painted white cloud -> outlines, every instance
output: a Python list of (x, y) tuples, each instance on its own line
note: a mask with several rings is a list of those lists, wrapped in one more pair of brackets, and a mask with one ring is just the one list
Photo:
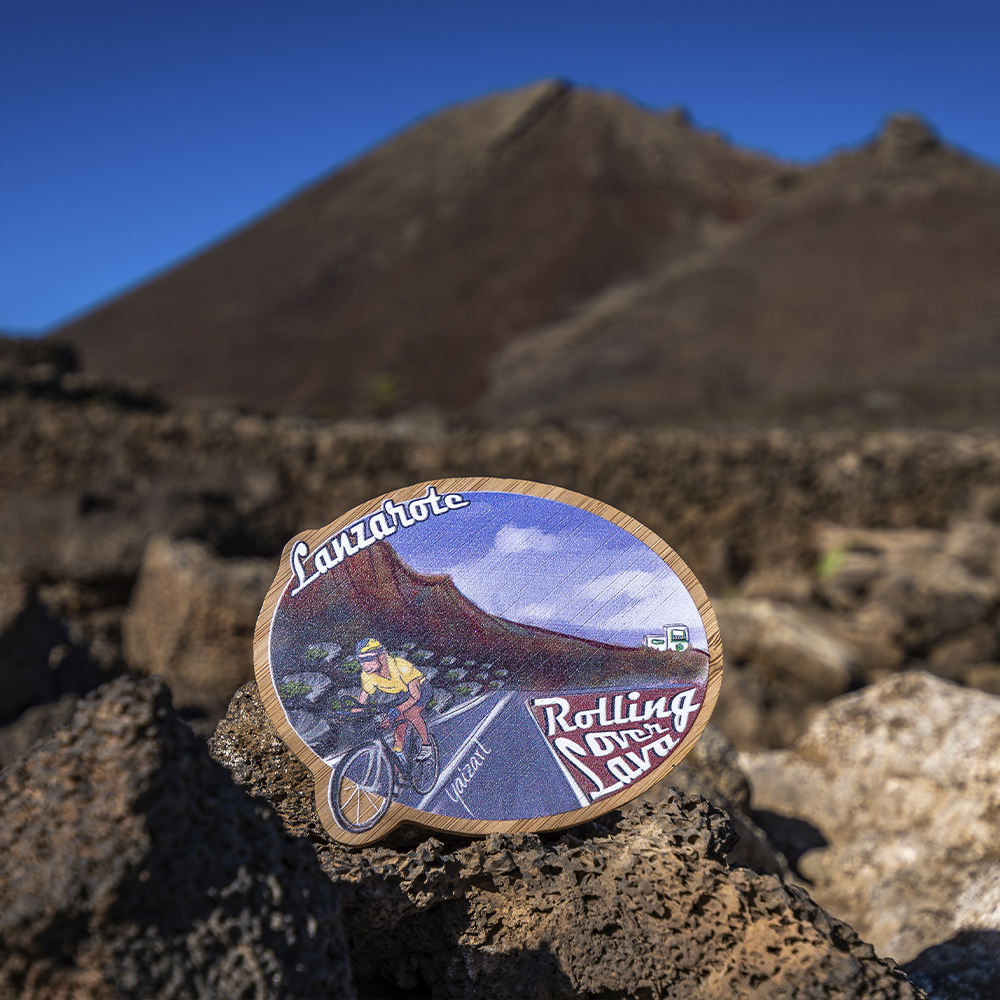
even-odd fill
[(684, 622), (692, 628), (692, 640), (701, 646), (706, 638), (693, 600), (673, 572), (648, 550), (617, 552), (595, 547), (593, 539), (571, 532), (546, 532), (541, 529), (506, 526), (499, 530), (493, 544), (484, 557), (448, 568), (460, 590), (487, 611), (515, 621), (596, 637), (627, 634), (637, 643), (645, 633), (658, 631), (665, 623)]
[(498, 531), (492, 547), (486, 558), (524, 552), (552, 552), (558, 549), (562, 539), (558, 533), (547, 533), (543, 530), (535, 527), (521, 528), (508, 525)]

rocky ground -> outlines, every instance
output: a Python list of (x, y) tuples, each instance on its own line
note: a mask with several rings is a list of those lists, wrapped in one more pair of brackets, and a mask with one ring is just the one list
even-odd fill
[[(161, 411), (130, 398), (75, 397), (52, 372), (0, 399), (0, 681), (1, 839), (3, 919), (0, 994), (35, 996), (291, 996), (348, 995), (345, 955), (359, 996), (744, 996), (848, 997), (907, 996), (992, 997), (1000, 994), (994, 762), (1000, 686), (1000, 441), (986, 435), (633, 432), (548, 427), (532, 432), (350, 424), (254, 415)], [(251, 635), (281, 545), (297, 529), (326, 522), (367, 497), (425, 478), (485, 472), (544, 480), (592, 494), (639, 517), (673, 543), (714, 594), (726, 651), (726, 674), (713, 728), (670, 780), (624, 816), (562, 837), (445, 843), (403, 833), (391, 844), (354, 854), (329, 843), (316, 821), (302, 774), (283, 792), (273, 776), (298, 767), (261, 718), (252, 686)], [(904, 963), (909, 981), (875, 954)], [(194, 728), (230, 773), (213, 764)]]

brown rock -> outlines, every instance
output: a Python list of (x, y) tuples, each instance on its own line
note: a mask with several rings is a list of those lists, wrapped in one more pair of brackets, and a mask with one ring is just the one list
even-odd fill
[(295, 531), (321, 524), (382, 492), (435, 477), (480, 475), (486, 462), (494, 475), (548, 482), (588, 494), (627, 512), (669, 541), (702, 580), (722, 594), (758, 567), (795, 565), (808, 570), (815, 560), (814, 524), (821, 521), (900, 528), (919, 524), (940, 529), (967, 508), (974, 490), (1000, 480), (1000, 443), (988, 436), (914, 432), (872, 434), (728, 433), (645, 429), (627, 433), (597, 428), (441, 432), (412, 424), (366, 425), (228, 413), (139, 413), (12, 398), (0, 401), (0, 463), (7, 474), (0, 486), (0, 562), (33, 579), (132, 582), (152, 534), (199, 538), (229, 556), (276, 555)]
[[(745, 868), (729, 869), (721, 860), (733, 843), (729, 820), (705, 801), (673, 791), (658, 805), (643, 804), (626, 813), (553, 837), (495, 835), (479, 842), (427, 840), (417, 830), (403, 831), (383, 846), (350, 850), (328, 842), (317, 848), (325, 870), (344, 892), (344, 917), (360, 994), (381, 997), (405, 990), (447, 998), (577, 997), (581, 995), (662, 996), (705, 999), (760, 996), (901, 998), (921, 995), (900, 974), (881, 962), (846, 925), (830, 919), (803, 891)], [(319, 835), (311, 778), (271, 731), (253, 684), (240, 689), (209, 747), (252, 792), (266, 795), (293, 831)]]
[(833, 606), (850, 612), (844, 621), (869, 671), (891, 669), (907, 657), (922, 656), (928, 647), (935, 647), (930, 657), (933, 668), (951, 677), (959, 676), (958, 664), (991, 658), (997, 647), (993, 628), (988, 622), (1000, 598), (999, 580), (983, 573), (993, 565), (997, 531), (991, 523), (965, 520), (949, 531), (913, 530), (864, 530), (822, 525), (816, 535), (820, 554), (821, 593)]
[(1000, 662), (988, 662), (965, 667), (962, 673), (961, 680), (968, 686), (993, 695), (1000, 695)]
[(753, 808), (792, 820), (815, 838), (798, 858), (798, 869), (812, 884), (811, 892), (820, 903), (873, 941), (879, 952), (905, 962), (967, 930), (1000, 931), (1000, 758), (1000, 699), (951, 684), (924, 672), (895, 673), (876, 685), (833, 701), (820, 711), (805, 734), (789, 749), (741, 754), (740, 761), (751, 782)]
[(636, 801), (655, 803), (669, 799), (678, 789), (690, 795), (700, 796), (728, 814), (739, 842), (726, 856), (728, 865), (747, 867), (761, 873), (769, 873), (784, 877), (790, 874), (786, 861), (770, 844), (765, 833), (753, 820), (750, 814), (750, 794), (748, 782), (739, 765), (737, 754), (727, 737), (715, 725), (709, 724), (689, 753), (666, 777)]
[(12, 723), (27, 708), (56, 701), (64, 694), (82, 695), (108, 679), (107, 673), (89, 659), (86, 651), (73, 642), (66, 623), (52, 613), (51, 609), (39, 598), (37, 588), (0, 567), (0, 689), (3, 693), (0, 703), (0, 726)]
[(120, 678), (81, 701), (72, 722), (0, 774), (0, 995), (35, 1000), (69, 998), (230, 996), (281, 997), (352, 996), (335, 900), (309, 846), (290, 841), (270, 812), (233, 785), (226, 771), (209, 759), (204, 745), (170, 709), (169, 694), (161, 681)]
[(927, 658), (930, 671), (946, 679), (956, 680), (962, 677), (969, 665), (993, 660), (998, 651), (996, 628), (992, 624), (980, 623), (956, 637), (941, 641), (932, 648)]
[(261, 605), (275, 573), (275, 563), (264, 559), (219, 558), (202, 542), (155, 537), (148, 546), (123, 626), (124, 654), (131, 668), (141, 673), (162, 676), (170, 686), (179, 711), (196, 720), (208, 733), (224, 713), (234, 691), (253, 676), (252, 636)]
[(1000, 593), (997, 579), (974, 576), (959, 562), (943, 555), (928, 560), (916, 559), (894, 567), (873, 585), (871, 592), (873, 598), (899, 611), (908, 621), (911, 644), (933, 643), (982, 623), (996, 607)]
[(844, 632), (858, 652), (865, 678), (881, 677), (902, 665), (908, 655), (903, 643), (907, 628), (907, 621), (900, 612), (872, 599), (847, 615), (842, 621)]
[(727, 657), (737, 661), (752, 661), (773, 675), (790, 676), (806, 687), (818, 701), (845, 692), (850, 686), (857, 659), (857, 651), (796, 608), (764, 599), (728, 599), (714, 603)]
[(944, 542), (944, 553), (960, 561), (970, 573), (979, 576), (1000, 576), (1000, 525), (985, 518), (959, 518), (951, 525)]
[(739, 590), (742, 597), (749, 599), (761, 598), (792, 605), (804, 605), (810, 603), (814, 595), (815, 580), (807, 574), (786, 569), (762, 567), (748, 574), (741, 582)]
[[(769, 727), (769, 713), (770, 705), (768, 679), (752, 665), (739, 666), (728, 661), (725, 667), (721, 689), (712, 717), (714, 725), (718, 727), (738, 750), (749, 750), (772, 746), (765, 732)], [(783, 740), (776, 745), (785, 747), (790, 741)]]
[(78, 698), (74, 694), (66, 693), (58, 701), (33, 707), (24, 711), (16, 721), (0, 728), (0, 768), (5, 767), (24, 754), (40, 739), (50, 734), (57, 728), (69, 722), (73, 715)]

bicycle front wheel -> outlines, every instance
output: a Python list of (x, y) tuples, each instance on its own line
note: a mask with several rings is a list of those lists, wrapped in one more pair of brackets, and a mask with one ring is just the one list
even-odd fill
[(372, 828), (384, 817), (394, 799), (394, 785), (393, 766), (384, 745), (372, 743), (350, 750), (338, 764), (331, 781), (330, 794), (331, 807), (337, 823), (348, 833), (362, 833)]

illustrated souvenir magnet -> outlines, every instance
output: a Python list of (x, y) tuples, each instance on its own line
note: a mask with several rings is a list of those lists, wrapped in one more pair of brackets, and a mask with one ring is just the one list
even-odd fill
[(453, 478), (401, 489), (363, 504), (325, 528), (303, 532), (287, 544), (254, 635), (256, 676), (266, 710), (281, 736), (314, 775), (318, 811), (331, 836), (347, 845), (372, 842), (402, 822), (471, 835), (556, 829), (575, 825), (625, 804), (665, 776), (687, 753), (707, 723), (721, 685), (722, 651), (715, 615), (700, 583), (667, 543), (632, 518), (594, 499), (556, 487), (515, 480)]

